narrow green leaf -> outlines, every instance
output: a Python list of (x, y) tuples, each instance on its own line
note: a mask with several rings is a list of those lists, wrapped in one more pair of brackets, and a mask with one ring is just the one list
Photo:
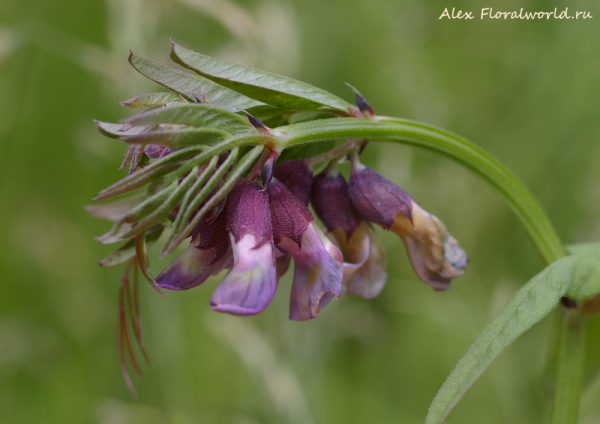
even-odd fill
[(175, 62), (221, 85), (229, 88), (247, 96), (274, 106), (294, 110), (312, 110), (322, 108), (334, 109), (345, 114), (351, 113), (355, 107), (342, 99), (328, 92), (301, 81), (249, 67), (239, 65), (224, 61), (189, 50), (172, 41), (171, 59)]
[(129, 61), (134, 68), (143, 75), (161, 85), (165, 87), (181, 94), (190, 100), (194, 101), (194, 94), (201, 99), (205, 99), (208, 104), (228, 110), (237, 109), (245, 109), (264, 104), (213, 82), (213, 81), (193, 74), (189, 74), (157, 63), (131, 53), (129, 57)]
[(135, 223), (131, 230), (122, 236), (123, 240), (139, 234), (154, 225), (163, 222), (174, 209), (179, 201), (180, 201), (197, 177), (198, 166), (194, 166), (189, 173), (169, 195), (162, 205), (157, 208), (148, 215), (138, 222)]
[(137, 144), (157, 144), (175, 149), (185, 147), (210, 144), (227, 138), (230, 134), (224, 131), (212, 128), (182, 128), (177, 129), (158, 131), (151, 131), (129, 136), (129, 135), (119, 137), (119, 139), (128, 143)]
[(118, 220), (126, 214), (130, 210), (142, 201), (144, 197), (142, 193), (131, 196), (127, 198), (99, 205), (86, 205), (85, 210), (93, 216), (102, 219), (108, 220), (113, 222)]
[(94, 120), (98, 130), (103, 136), (113, 139), (117, 139), (121, 140), (122, 137), (139, 135), (148, 129), (147, 127), (132, 127), (127, 125), (116, 123), (110, 123)]
[(216, 129), (232, 134), (235, 134), (251, 130), (255, 130), (246, 118), (223, 109), (203, 104), (191, 104), (174, 105), (170, 107), (155, 109), (137, 115), (131, 118), (127, 121), (130, 125), (134, 126), (158, 124), (182, 124), (197, 127)]
[(256, 146), (245, 155), (236, 165), (227, 176), (220, 188), (207, 200), (201, 208), (169, 246), (165, 246), (163, 253), (164, 256), (166, 251), (170, 252), (187, 238), (203, 216), (225, 198), (238, 181), (244, 174), (256, 161), (264, 149), (264, 146)]
[(191, 158), (199, 152), (213, 152), (219, 148), (213, 147), (208, 149), (204, 146), (193, 146), (173, 152), (165, 157), (159, 159), (147, 166), (136, 171), (103, 190), (92, 200), (102, 200), (135, 190), (159, 178), (176, 170), (180, 171), (186, 160)]
[[(135, 245), (135, 240), (131, 239), (123, 245), (99, 261), (100, 266), (107, 267), (113, 267), (126, 262), (135, 256), (136, 252)], [(159, 239), (164, 229), (163, 225), (156, 225), (146, 230), (146, 242), (149, 247), (151, 245)]]
[(153, 93), (148, 93), (136, 96), (132, 98), (122, 101), (121, 104), (130, 108), (140, 108), (162, 106), (169, 103), (183, 102), (179, 95), (171, 92), (155, 92)]
[(460, 360), (440, 389), (430, 407), (426, 420), (427, 424), (441, 423), (471, 386), (483, 373), (503, 349), (544, 317), (557, 306), (561, 297), (566, 296), (575, 300), (582, 300), (600, 292), (600, 261), (597, 256), (586, 253), (564, 257), (553, 263), (534, 277), (515, 294), (500, 313), (482, 332)]
[[(163, 257), (172, 252), (178, 245), (171, 245), (172, 241), (182, 234), (181, 232), (185, 225), (189, 222), (192, 215), (200, 205), (206, 199), (222, 180), (224, 176), (235, 163), (240, 149), (236, 148), (232, 150), (227, 158), (221, 165), (215, 173), (211, 171), (203, 173), (201, 177), (204, 180), (210, 176), (210, 178), (205, 184), (200, 178), (188, 192), (189, 198), (183, 200), (177, 217), (172, 227), (172, 231), (165, 244), (165, 248), (161, 255)], [(186, 238), (190, 233), (182, 235)], [(199, 188), (200, 190), (196, 195), (196, 192)]]
[(113, 226), (109, 232), (96, 238), (97, 241), (103, 244), (112, 244), (127, 239), (126, 235), (132, 230), (132, 226), (140, 220), (150, 215), (168, 200), (171, 195), (177, 188), (177, 181), (174, 181), (147, 198), (142, 202), (130, 210), (115, 222)]

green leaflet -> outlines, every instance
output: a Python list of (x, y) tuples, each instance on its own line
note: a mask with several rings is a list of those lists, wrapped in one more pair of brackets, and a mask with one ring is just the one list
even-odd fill
[(113, 222), (118, 220), (122, 217), (127, 214), (127, 212), (144, 200), (144, 195), (140, 193), (135, 195), (122, 199), (108, 203), (97, 205), (89, 205), (85, 206), (85, 210), (93, 216), (102, 219), (108, 220)]
[(236, 109), (246, 109), (263, 104), (202, 77), (193, 74), (189, 74), (157, 63), (131, 53), (129, 57), (129, 61), (134, 68), (143, 75), (161, 85), (165, 87), (181, 94), (190, 100), (194, 100), (194, 94), (202, 100), (214, 106), (229, 110)]
[[(165, 130), (149, 130), (149, 127), (138, 126), (122, 131), (123, 125), (107, 123), (96, 121), (98, 128), (102, 134), (108, 137), (118, 139), (133, 144), (156, 144), (173, 148), (178, 148), (206, 144), (227, 138), (230, 134), (224, 131), (213, 128), (185, 128)], [(157, 111), (162, 111), (162, 108)]]
[(172, 242), (164, 248), (162, 256), (164, 256), (173, 250), (186, 238), (191, 234), (193, 230), (203, 216), (225, 198), (238, 181), (244, 174), (256, 161), (264, 149), (264, 147), (259, 145), (254, 147), (243, 156), (237, 163), (234, 168), (230, 171), (217, 191), (206, 201), (202, 207), (194, 216), (186, 226)]
[[(165, 244), (161, 257), (163, 257), (172, 252), (178, 245), (171, 243), (176, 239), (181, 237), (185, 238), (189, 235), (180, 233), (188, 224), (194, 212), (208, 197), (223, 179), (232, 166), (236, 163), (238, 157), (239, 149), (234, 147), (226, 159), (213, 174), (212, 170), (198, 178), (202, 178), (202, 184), (196, 184), (187, 192), (191, 195), (186, 199), (182, 200), (181, 206), (178, 214), (173, 224), (171, 233)], [(218, 161), (214, 161), (215, 168)]]
[(121, 102), (121, 105), (126, 106), (130, 108), (134, 108), (151, 107), (162, 106), (168, 103), (183, 102), (180, 96), (174, 93), (170, 92), (153, 92), (155, 93), (150, 93), (139, 95)]
[[(131, 239), (101, 260), (99, 262), (100, 266), (107, 267), (113, 267), (124, 263), (135, 256), (136, 252), (135, 247), (135, 240)], [(149, 247), (151, 245), (159, 239), (164, 229), (163, 225), (156, 225), (146, 230), (146, 242)]]
[(191, 126), (221, 130), (230, 134), (235, 134), (251, 130), (255, 130), (246, 118), (223, 109), (204, 104), (191, 104), (173, 105), (169, 107), (150, 110), (137, 115), (131, 118), (127, 121), (130, 125), (134, 126), (160, 124), (182, 124)]
[(149, 165), (137, 170), (129, 175), (103, 190), (92, 200), (101, 200), (106, 199), (135, 190), (159, 178), (176, 170), (178, 171), (186, 164), (185, 160), (205, 150), (205, 146), (191, 146), (177, 151), (157, 160)]
[(515, 294), (500, 313), (481, 333), (458, 363), (438, 392), (430, 407), (425, 424), (441, 423), (471, 386), (483, 373), (503, 349), (544, 317), (557, 306), (561, 297), (566, 296), (575, 300), (581, 300), (591, 297), (600, 292), (600, 257), (596, 248), (582, 250), (578, 254), (560, 258), (534, 277)]
[(142, 219), (134, 223), (134, 224), (130, 231), (123, 235), (122, 238), (125, 239), (138, 235), (152, 226), (163, 222), (174, 209), (196, 179), (198, 174), (198, 166), (194, 166), (186, 177), (181, 180), (175, 189), (171, 190), (168, 196), (160, 206), (152, 210), (151, 213), (146, 216)]
[(178, 187), (177, 181), (173, 181), (167, 184), (160, 190), (150, 196), (130, 210), (116, 221), (110, 231), (101, 236), (97, 237), (96, 240), (104, 244), (112, 244), (127, 239), (126, 234), (131, 231), (133, 225), (139, 220), (153, 214), (155, 210), (161, 207)]
[(327, 108), (336, 110), (345, 114), (349, 114), (356, 109), (353, 105), (330, 93), (306, 83), (297, 80), (249, 67), (239, 65), (224, 61), (191, 51), (172, 41), (171, 60), (219, 84), (252, 98), (277, 107), (295, 110), (313, 110), (321, 108)]

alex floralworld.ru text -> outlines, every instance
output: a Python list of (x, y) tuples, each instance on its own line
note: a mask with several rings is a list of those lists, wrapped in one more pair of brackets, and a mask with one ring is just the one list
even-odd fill
[[(535, 19), (590, 19), (593, 17), (590, 12), (580, 11), (569, 14), (568, 7), (561, 11), (556, 8), (550, 12), (539, 11), (535, 12), (527, 12), (522, 8), (518, 11), (496, 11), (492, 8), (481, 8), (480, 19), (522, 19), (526, 20)], [(475, 19), (474, 11), (467, 11), (445, 8), (443, 12), (438, 19), (462, 19), (466, 20)]]

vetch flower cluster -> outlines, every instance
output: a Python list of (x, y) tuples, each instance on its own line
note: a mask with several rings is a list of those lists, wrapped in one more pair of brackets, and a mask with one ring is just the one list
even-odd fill
[[(120, 124), (97, 122), (101, 134), (130, 144), (121, 167), (129, 167), (129, 175), (101, 192), (94, 200), (103, 200), (130, 193), (127, 199), (88, 208), (92, 214), (115, 222), (111, 230), (97, 239), (105, 244), (123, 241), (123, 245), (99, 263), (104, 266), (128, 264), (121, 283), (119, 317), (121, 359), (124, 376), (132, 389), (124, 359), (128, 356), (136, 372), (140, 372), (132, 347), (130, 331), (144, 353), (137, 292), (138, 269), (155, 289), (186, 290), (202, 284), (210, 277), (228, 271), (211, 296), (210, 306), (215, 311), (239, 315), (254, 315), (265, 309), (273, 299), (280, 280), (294, 261), (289, 316), (293, 321), (313, 319), (335, 297), (341, 297), (344, 285), (348, 294), (371, 298), (380, 294), (386, 282), (385, 253), (376, 238), (373, 224), (395, 232), (404, 241), (415, 275), (438, 291), (449, 288), (451, 280), (463, 274), (468, 258), (440, 220), (422, 209), (406, 192), (359, 161), (359, 157), (370, 141), (344, 136), (345, 126), (385, 126), (364, 97), (353, 87), (356, 105), (305, 83), (255, 69), (235, 65), (193, 52), (174, 43), (171, 58), (194, 74), (174, 70), (132, 54), (129, 60), (136, 70), (172, 91), (144, 94), (122, 102), (126, 107), (143, 109)], [(151, 273), (147, 246), (162, 238), (165, 257), (189, 238), (189, 246), (155, 278)], [(340, 135), (331, 137), (336, 143), (315, 143), (308, 154), (300, 148), (314, 122), (332, 122), (332, 134), (341, 127)], [(338, 167), (350, 162), (350, 177), (347, 182)], [(311, 206), (326, 231), (325, 235), (309, 209)]]

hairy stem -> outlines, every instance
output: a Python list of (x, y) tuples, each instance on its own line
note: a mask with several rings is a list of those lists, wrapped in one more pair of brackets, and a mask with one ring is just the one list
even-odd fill
[(377, 141), (391, 141), (423, 147), (437, 152), (449, 157), (473, 171), (493, 186), (507, 202), (520, 220), (545, 262), (549, 264), (566, 255), (566, 252), (555, 230), (539, 204), (529, 191), (518, 178), (485, 151), (462, 138), (443, 129), (417, 122), (394, 118), (378, 117), (373, 120), (353, 118), (334, 118), (300, 123), (278, 128), (273, 132), (276, 138), (276, 148), (281, 149), (310, 143), (343, 139), (367, 139)]

